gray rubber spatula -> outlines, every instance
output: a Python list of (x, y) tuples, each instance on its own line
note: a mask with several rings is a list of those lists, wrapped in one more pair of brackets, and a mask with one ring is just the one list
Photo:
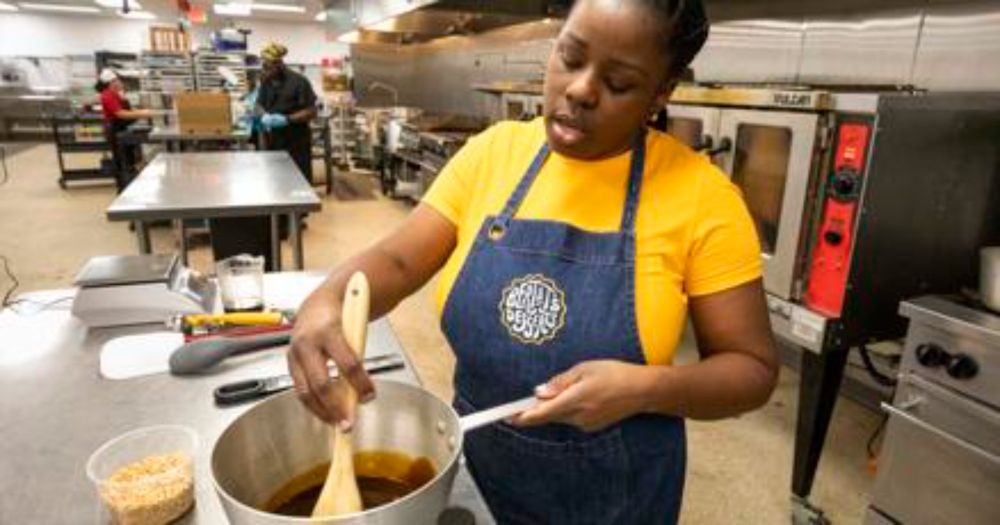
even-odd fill
[[(363, 506), (355, 475), (353, 463), (353, 448), (350, 434), (342, 431), (338, 426), (334, 426), (331, 441), (331, 465), (324, 485), (312, 514), (313, 518), (322, 518), (362, 512)], [(346, 341), (357, 355), (359, 360), (363, 360), (365, 347), (370, 304), (370, 293), (368, 281), (363, 273), (355, 271), (348, 283), (342, 307), (342, 325)], [(357, 392), (348, 385), (346, 391), (350, 411), (353, 412), (357, 401)]]
[(285, 345), (289, 343), (291, 331), (280, 332), (238, 337), (223, 337), (199, 340), (186, 343), (173, 352), (169, 359), (169, 367), (172, 374), (179, 375), (189, 375), (201, 373), (213, 367), (229, 357), (261, 349)]

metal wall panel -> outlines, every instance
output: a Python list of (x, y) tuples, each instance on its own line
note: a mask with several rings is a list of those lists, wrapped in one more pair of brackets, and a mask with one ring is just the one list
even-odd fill
[[(816, 2), (745, 0), (707, 0), (710, 16), (722, 18), (753, 15), (757, 18), (715, 23), (706, 46), (693, 65), (698, 82), (795, 84), (907, 85), (934, 90), (1000, 90), (1000, 2), (981, 0), (897, 0), (874, 2), (867, 0), (835, 0)], [(392, 100), (384, 93), (366, 94), (365, 85), (376, 80), (397, 88), (400, 103), (430, 110), (493, 118), (499, 114), (499, 98), (472, 90), (472, 84), (502, 81), (540, 80), (560, 23), (535, 22), (470, 36), (444, 38), (421, 44), (353, 47), (357, 94), (363, 105), (384, 105)], [(390, 12), (399, 2), (362, 2)]]
[[(405, 106), (416, 106), (417, 94), (406, 81), (413, 77), (416, 60), (416, 49), (412, 46), (367, 44), (351, 45), (352, 64), (354, 75), (354, 95), (363, 106), (384, 107), (396, 105)], [(372, 86), (376, 82), (380, 83), (382, 87)]]
[(801, 56), (804, 25), (801, 21), (787, 20), (747, 20), (748, 21), (718, 23), (712, 26), (709, 38), (705, 46), (692, 65), (697, 80), (711, 82), (748, 82), (791, 83), (796, 80)]
[(354, 5), (358, 22), (362, 26), (366, 26), (380, 22), (389, 18), (403, 14), (416, 9), (436, 3), (436, 0), (364, 0), (360, 1), (356, 1)]
[[(766, 18), (789, 19), (806, 19), (850, 17), (874, 12), (901, 9), (923, 9), (929, 0), (704, 0), (707, 12), (714, 22)], [(944, 0), (953, 3), (957, 0)]]
[(936, 1), (927, 11), (924, 27), (917, 54), (913, 78), (916, 85), (936, 90), (1000, 90), (1000, 4), (996, 2), (956, 5), (941, 5)]
[(808, 84), (846, 84), (905, 85), (911, 83), (912, 66), (919, 35), (922, 15), (918, 9), (899, 12), (837, 19), (831, 18), (808, 20), (805, 24), (805, 34), (802, 61), (799, 73), (799, 81)]
[(473, 85), (504, 81), (539, 81), (543, 78), (545, 64), (559, 29), (559, 25), (540, 22), (516, 26), (471, 37), (449, 37), (422, 44), (402, 46), (351, 46), (356, 78), (355, 87), (356, 95), (362, 105), (384, 105), (387, 101), (383, 94), (368, 95), (366, 87), (372, 82), (377, 81), (394, 86), (399, 90), (399, 100), (402, 105), (418, 107), (428, 111), (492, 118), (499, 114), (499, 97), (475, 91)]

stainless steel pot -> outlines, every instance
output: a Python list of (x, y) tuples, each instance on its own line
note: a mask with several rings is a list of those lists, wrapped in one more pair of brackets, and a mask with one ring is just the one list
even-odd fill
[(981, 300), (987, 307), (996, 312), (1000, 312), (1000, 247), (987, 247), (980, 250), (980, 288)]
[(535, 399), (526, 399), (460, 418), (450, 405), (419, 387), (389, 380), (374, 380), (378, 394), (375, 400), (360, 406), (352, 436), (355, 451), (391, 450), (429, 459), (437, 469), (436, 477), (416, 491), (392, 503), (359, 513), (331, 519), (296, 518), (264, 512), (256, 509), (289, 480), (330, 459), (330, 426), (309, 413), (291, 390), (259, 404), (235, 420), (223, 433), (213, 447), (211, 462), (211, 477), (230, 522), (235, 525), (350, 524), (401, 524), (434, 523), (447, 504), (458, 467), (464, 432), (515, 414), (533, 405)]

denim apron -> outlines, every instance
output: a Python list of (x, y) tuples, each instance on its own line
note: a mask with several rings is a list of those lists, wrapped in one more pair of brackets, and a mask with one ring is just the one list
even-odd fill
[[(585, 360), (609, 359), (645, 364), (638, 332), (635, 301), (635, 224), (645, 157), (645, 133), (640, 133), (634, 143), (625, 205), (618, 233), (593, 233), (556, 221), (513, 218), (550, 152), (544, 144), (499, 215), (486, 218), (453, 287), (442, 316), (442, 328), (457, 356), (455, 407), (462, 415), (531, 395), (535, 386)], [(599, 432), (589, 434), (568, 425), (555, 424), (523, 429), (500, 423), (467, 433), (464, 450), (468, 465), (494, 516), (501, 523), (559, 524), (676, 523), (683, 489), (686, 454), (684, 424), (681, 418), (645, 414), (634, 416)]]

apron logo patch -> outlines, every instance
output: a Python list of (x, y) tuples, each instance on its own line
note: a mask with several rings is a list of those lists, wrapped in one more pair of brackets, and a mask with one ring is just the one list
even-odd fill
[(541, 344), (555, 338), (564, 325), (566, 311), (565, 294), (554, 281), (540, 274), (533, 274), (514, 279), (504, 288), (499, 305), (501, 321), (511, 337), (525, 344)]

